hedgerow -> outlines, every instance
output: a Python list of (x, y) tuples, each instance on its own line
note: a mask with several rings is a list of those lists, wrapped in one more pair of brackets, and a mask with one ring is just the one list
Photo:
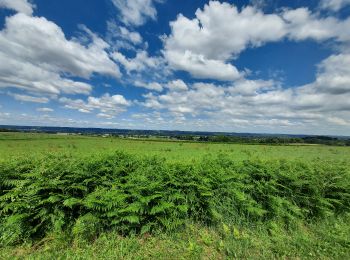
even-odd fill
[(83, 159), (66, 156), (50, 155), (40, 159), (18, 159), (0, 163), (0, 244), (5, 245), (16, 244), (41, 238), (54, 233), (67, 233), (79, 238), (93, 239), (103, 232), (110, 230), (115, 230), (123, 235), (132, 233), (141, 234), (158, 230), (174, 230), (180, 228), (188, 220), (210, 225), (226, 222), (259, 223), (263, 222), (280, 223), (286, 226), (298, 221), (310, 221), (332, 215), (339, 215), (350, 212), (350, 175), (348, 162), (318, 162), (310, 163), (278, 160), (237, 162), (228, 156), (207, 157), (200, 161), (189, 164), (167, 162), (165, 159), (153, 157), (138, 157), (118, 152), (110, 155), (96, 156)]

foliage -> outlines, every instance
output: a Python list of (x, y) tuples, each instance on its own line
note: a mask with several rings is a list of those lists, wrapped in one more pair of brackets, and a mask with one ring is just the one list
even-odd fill
[(346, 137), (340, 138), (336, 137), (322, 136), (306, 136), (294, 137), (286, 135), (279, 136), (269, 135), (271, 136), (248, 134), (250, 135), (244, 136), (218, 135), (204, 136), (197, 137), (189, 136), (177, 136), (176, 138), (180, 140), (197, 140), (203, 142), (233, 143), (256, 144), (284, 145), (287, 144), (318, 144), (334, 146), (350, 146), (350, 138)]
[(52, 234), (66, 233), (82, 239), (93, 240), (100, 234), (112, 230), (124, 235), (180, 230), (188, 220), (213, 227), (222, 223), (243, 225), (245, 224), (274, 223), (287, 228), (298, 224), (350, 213), (350, 170), (348, 162), (329, 162), (308, 163), (297, 161), (273, 160), (265, 161), (253, 160), (238, 162), (225, 155), (209, 156), (200, 161), (191, 163), (169, 162), (157, 157), (137, 157), (125, 153), (117, 152), (109, 155), (92, 156), (84, 159), (75, 157), (49, 155), (44, 158), (11, 160), (0, 163), (0, 240), (2, 245), (16, 244), (41, 239)]
[(236, 225), (230, 224), (213, 227), (206, 227), (202, 225), (189, 222), (185, 222), (185, 227), (175, 232), (160, 232), (151, 235), (147, 234), (136, 236), (122, 236), (115, 232), (105, 232), (92, 242), (78, 239), (72, 240), (68, 237), (57, 238), (49, 237), (32, 245), (25, 244), (14, 247), (6, 247), (0, 248), (0, 259), (114, 259), (350, 259), (350, 243), (349, 239), (350, 225), (350, 215), (339, 218), (332, 217), (320, 220), (310, 224), (298, 225), (292, 228), (284, 228), (273, 222), (267, 225), (263, 223), (256, 225)]

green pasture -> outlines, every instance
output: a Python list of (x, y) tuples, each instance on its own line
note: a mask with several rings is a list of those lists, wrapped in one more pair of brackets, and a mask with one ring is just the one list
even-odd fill
[(178, 161), (189, 162), (200, 159), (206, 155), (212, 155), (225, 154), (238, 161), (249, 159), (260, 159), (264, 160), (277, 159), (283, 159), (292, 160), (297, 159), (310, 161), (319, 160), (348, 160), (350, 157), (350, 147), (340, 147), (316, 145), (262, 145), (228, 144), (203, 143), (157, 140), (148, 140), (126, 139), (121, 138), (84, 136), (73, 135), (67, 136), (52, 134), (22, 133), (0, 133), (0, 159), (5, 159), (26, 156), (41, 156), (49, 153), (56, 154), (69, 154), (73, 156), (81, 156), (108, 153), (118, 151), (122, 151), (136, 155), (160, 156), (165, 157), (170, 161)]

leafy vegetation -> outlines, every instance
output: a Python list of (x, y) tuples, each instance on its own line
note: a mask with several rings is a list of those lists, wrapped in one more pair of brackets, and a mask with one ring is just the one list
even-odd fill
[(282, 227), (290, 228), (298, 224), (332, 216), (339, 216), (350, 212), (350, 175), (348, 165), (344, 163), (328, 163), (308, 164), (301, 162), (275, 161), (251, 161), (237, 162), (223, 155), (213, 158), (206, 158), (197, 164), (167, 163), (164, 159), (152, 158), (140, 158), (119, 152), (108, 156), (93, 157), (84, 161), (70, 157), (52, 156), (37, 160), (25, 159), (2, 163), (0, 177), (1, 244), (5, 246), (40, 240), (53, 234), (70, 234), (75, 238), (93, 240), (103, 233), (112, 230), (121, 235), (142, 234), (164, 231), (176, 231), (189, 222), (199, 223), (205, 226), (223, 226), (228, 230), (230, 224), (242, 226), (257, 225), (262, 223), (278, 230)]
[(191, 223), (186, 223), (185, 227), (175, 232), (160, 232), (150, 235), (146, 234), (141, 236), (122, 236), (114, 232), (105, 232), (93, 241), (71, 240), (66, 237), (49, 236), (33, 245), (26, 244), (15, 247), (6, 247), (0, 250), (0, 259), (107, 259), (234, 259), (340, 259), (349, 259), (349, 243), (350, 221), (349, 217), (327, 219), (307, 225), (300, 225), (291, 229), (271, 227), (263, 224), (248, 227), (229, 225), (213, 228)]
[(255, 135), (247, 136), (241, 136), (219, 135), (212, 135), (208, 136), (202, 135), (203, 136), (185, 135), (182, 135), (173, 137), (179, 140), (190, 140), (204, 142), (230, 143), (251, 144), (266, 144), (275, 145), (298, 144), (319, 144), (333, 146), (350, 146), (350, 138), (343, 138), (324, 136), (305, 136), (301, 137), (279, 136), (266, 136), (262, 135), (254, 136)]
[(30, 155), (23, 157), (11, 157), (0, 162), (0, 258), (28, 257), (45, 259), (50, 258), (151, 258), (193, 259), (204, 258), (264, 258), (269, 259), (278, 257), (297, 258), (350, 258), (350, 240), (348, 235), (350, 231), (350, 163), (346, 160), (297, 160), (275, 159), (263, 160), (252, 157), (238, 160), (226, 152), (206, 155), (200, 159), (185, 162), (170, 160), (161, 156), (142, 156), (118, 151), (113, 153), (109, 152), (82, 157), (77, 155), (55, 153), (44, 156)]

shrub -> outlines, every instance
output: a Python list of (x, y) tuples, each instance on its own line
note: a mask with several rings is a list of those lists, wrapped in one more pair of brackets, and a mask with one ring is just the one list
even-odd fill
[(40, 159), (26, 159), (2, 162), (0, 166), (0, 240), (2, 244), (15, 244), (31, 239), (39, 239), (52, 232), (66, 232), (83, 239), (93, 239), (100, 233), (107, 230), (116, 230), (122, 234), (151, 232), (155, 229), (172, 230), (179, 228), (187, 220), (195, 221), (210, 225), (223, 222), (242, 222), (251, 223), (265, 221), (288, 224), (298, 221), (307, 221), (331, 215), (349, 212), (350, 206), (350, 176), (348, 164), (344, 162), (320, 163), (289, 162), (276, 160), (235, 162), (232, 158), (223, 155), (205, 158), (200, 162), (192, 164), (170, 163), (163, 159), (152, 157), (137, 157), (119, 152), (111, 155), (95, 156), (84, 160), (65, 156), (50, 156)]

